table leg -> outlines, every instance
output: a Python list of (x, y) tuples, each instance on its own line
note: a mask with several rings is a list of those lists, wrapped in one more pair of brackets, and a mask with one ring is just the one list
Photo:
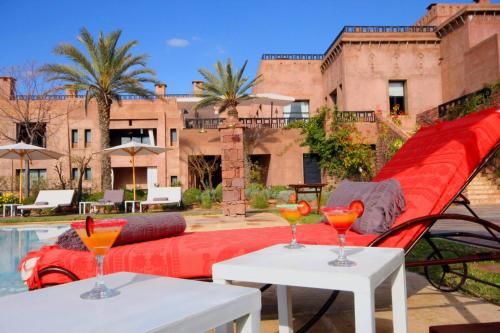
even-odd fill
[(6, 213), (6, 205), (3, 205), (3, 216), (5, 219)]
[(356, 333), (375, 333), (375, 316), (374, 297), (374, 293), (372, 289), (371, 291), (367, 292), (354, 292), (355, 314), (355, 329)]
[(260, 332), (260, 311), (254, 311), (256, 312), (252, 312), (246, 316), (243, 317), (236, 320), (236, 332), (239, 333), (256, 333)]
[(293, 333), (293, 317), (292, 302), (291, 291), (289, 287), (285, 285), (277, 285), (276, 289), (277, 289), (278, 312), (279, 324), (279, 333)]
[[(227, 323), (216, 328), (216, 333), (228, 333), (233, 332), (233, 323), (231, 322), (229, 323)], [(223, 285), (227, 285), (231, 284), (231, 282), (227, 280), (219, 279), (213, 279), (213, 283), (221, 284)], [(240, 331), (243, 333), (251, 332), (253, 331)]]
[(393, 274), (391, 277), (391, 291), (392, 301), (393, 323), (394, 332), (400, 332), (405, 333), (408, 331), (407, 318), (407, 296), (406, 285), (405, 268), (403, 263)]
[(16, 213), (16, 206), (12, 205), (11, 204), (10, 209), (11, 217), (15, 217)]
[(135, 213), (135, 202), (136, 201), (132, 202), (132, 207), (131, 212), (134, 213)]
[(321, 200), (322, 193), (322, 189), (320, 187), (319, 191), (316, 192), (317, 200), (317, 213), (320, 214)]

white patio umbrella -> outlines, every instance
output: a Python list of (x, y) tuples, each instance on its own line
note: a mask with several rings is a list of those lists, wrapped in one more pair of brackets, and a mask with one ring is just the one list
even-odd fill
[(63, 156), (63, 154), (49, 150), (45, 148), (20, 142), (15, 144), (0, 146), (0, 158), (7, 159), (19, 159), (20, 161), (19, 193), (19, 202), (22, 203), (22, 187), (23, 179), (22, 175), (23, 167), (23, 160), (40, 160), (57, 159)]
[(128, 143), (108, 148), (100, 152), (101, 153), (106, 155), (115, 156), (130, 156), (132, 161), (133, 181), (133, 194), (134, 202), (136, 199), (135, 161), (135, 156), (142, 155), (160, 154), (168, 150), (168, 149), (164, 147), (160, 147), (147, 144), (140, 143), (133, 141), (128, 142)]

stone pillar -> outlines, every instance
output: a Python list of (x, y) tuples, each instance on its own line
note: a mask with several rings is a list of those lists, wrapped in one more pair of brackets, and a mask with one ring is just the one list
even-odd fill
[(244, 126), (235, 118), (229, 117), (219, 128), (222, 147), (221, 161), (223, 192), (222, 208), (224, 216), (244, 216), (246, 212), (245, 193), (245, 179), (244, 156)]

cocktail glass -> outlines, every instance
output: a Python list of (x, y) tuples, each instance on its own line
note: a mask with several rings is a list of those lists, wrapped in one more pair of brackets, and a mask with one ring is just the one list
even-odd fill
[(347, 207), (335, 207), (333, 208), (322, 208), (321, 210), (324, 214), (328, 221), (330, 225), (334, 227), (337, 231), (339, 239), (339, 253), (338, 258), (334, 260), (329, 262), (328, 264), (333, 266), (348, 267), (354, 266), (357, 264), (355, 262), (348, 259), (345, 254), (344, 243), (345, 245), (345, 235), (346, 233), (354, 223), (359, 214), (354, 210)]
[(287, 220), (291, 227), (292, 233), (292, 239), (290, 244), (285, 246), (285, 248), (290, 249), (297, 249), (302, 248), (305, 246), (298, 243), (296, 239), (296, 226), (302, 215), (298, 209), (302, 206), (298, 204), (284, 204), (282, 205), (278, 205), (276, 206), (279, 210), (281, 216)]
[(119, 295), (121, 293), (117, 290), (111, 289), (105, 285), (103, 275), (104, 256), (106, 255), (123, 228), (127, 221), (122, 219), (94, 220), (87, 216), (87, 221), (81, 221), (70, 224), (77, 233), (90, 252), (95, 256), (97, 266), (96, 273), (96, 281), (93, 289), (80, 295), (81, 299), (90, 299), (94, 300), (108, 298)]

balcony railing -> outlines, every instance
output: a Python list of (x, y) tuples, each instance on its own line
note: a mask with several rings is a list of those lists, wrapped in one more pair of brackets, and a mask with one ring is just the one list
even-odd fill
[(372, 123), (376, 121), (375, 116), (375, 112), (373, 111), (341, 111), (337, 113), (341, 121), (348, 122), (368, 122)]
[(322, 54), (263, 54), (261, 59), (264, 60), (323, 60), (324, 55)]
[[(275, 129), (284, 128), (293, 123), (299, 121), (303, 121), (307, 122), (309, 118), (290, 117), (256, 118), (249, 118), (239, 118), (240, 122), (248, 128), (273, 128)], [(186, 129), (217, 129), (219, 125), (223, 123), (224, 118), (184, 118), (184, 125)], [(344, 122), (366, 122), (373, 123), (376, 121), (374, 111), (344, 111), (338, 113), (340, 120)]]
[[(21, 100), (65, 100), (71, 98), (84, 99), (85, 95), (80, 94), (75, 96), (73, 95), (55, 94), (50, 95), (19, 95), (15, 96), (16, 99)], [(142, 96), (128, 94), (120, 95), (121, 100), (154, 100), (159, 98), (155, 95), (146, 97)], [(168, 98), (193, 97), (196, 95), (192, 94), (167, 94), (163, 97)]]
[[(303, 121), (307, 121), (309, 118), (239, 118), (240, 122), (248, 128), (283, 128), (292, 123), (300, 120)], [(185, 129), (217, 129), (219, 125), (224, 122), (224, 118), (186, 118), (184, 121)]]
[(189, 129), (217, 129), (218, 127), (225, 120), (222, 118), (185, 118), (184, 121), (184, 128)]
[(492, 92), (490, 88), (484, 88), (480, 90), (460, 97), (442, 104), (438, 106), (438, 110), (439, 118), (442, 118), (446, 116), (450, 110), (452, 110), (458, 107), (463, 107), (467, 103), (473, 98), (480, 95), (483, 99), (487, 99), (491, 94)]
[(308, 121), (308, 118), (297, 118), (291, 117), (285, 118), (279, 117), (281, 118), (239, 118), (240, 122), (248, 128), (283, 128), (295, 122), (300, 121)]
[(331, 44), (329, 45), (324, 54), (326, 56), (330, 50), (337, 42), (339, 40), (343, 33), (401, 33), (410, 32), (421, 33), (436, 32), (436, 26), (344, 26), (342, 30), (338, 34)]

